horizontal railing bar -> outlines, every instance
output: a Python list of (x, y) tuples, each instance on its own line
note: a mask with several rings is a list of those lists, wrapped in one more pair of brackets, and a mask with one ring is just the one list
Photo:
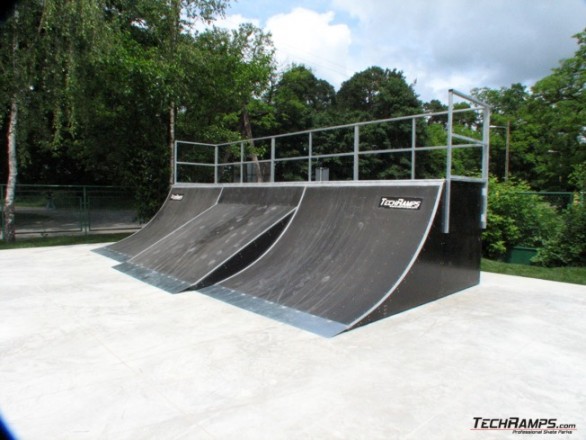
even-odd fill
[(212, 162), (211, 164), (209, 163), (191, 162), (177, 162), (177, 165), (194, 166), (204, 166), (213, 167), (215, 166)]
[(467, 141), (473, 143), (477, 143), (481, 145), (483, 144), (482, 140), (454, 133), (453, 132), (452, 137), (461, 140)]
[(489, 108), (490, 108), (490, 106), (475, 98), (469, 95), (463, 93), (454, 89), (450, 89), (449, 91), (455, 95), (459, 97), (474, 103), (475, 104), (484, 109)]
[[(405, 121), (416, 119), (422, 119), (437, 116), (447, 115), (450, 111), (446, 111), (427, 113), (390, 118), (339, 125), (305, 130), (296, 132), (261, 137), (252, 139), (254, 141), (269, 140), (273, 138), (277, 139), (314, 133), (337, 130), (337, 129), (352, 128), (356, 126), (364, 126), (385, 123)], [(235, 141), (211, 145), (214, 146), (227, 146), (237, 144), (244, 142), (248, 142), (251, 140), (238, 140), (240, 141)], [(467, 108), (465, 109), (454, 109), (452, 113), (464, 113), (477, 110), (474, 108)]]

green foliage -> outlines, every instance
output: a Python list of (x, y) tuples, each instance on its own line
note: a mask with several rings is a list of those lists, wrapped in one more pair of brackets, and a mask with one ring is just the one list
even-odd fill
[(537, 255), (534, 260), (538, 264), (545, 266), (586, 266), (586, 205), (580, 204), (569, 207), (564, 213), (562, 217), (562, 227), (555, 231), (548, 240), (545, 241), (545, 245), (539, 250)]
[(559, 217), (555, 209), (545, 202), (537, 194), (529, 194), (530, 188), (526, 183), (513, 180), (501, 182), (491, 177), (489, 185), (487, 229), (482, 233), (483, 247), (483, 254), (487, 257), (493, 259), (502, 259), (513, 246), (541, 247), (551, 235), (556, 233), (559, 228)]

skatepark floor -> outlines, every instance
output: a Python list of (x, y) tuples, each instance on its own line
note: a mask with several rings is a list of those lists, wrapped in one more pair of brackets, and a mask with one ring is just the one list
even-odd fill
[(99, 244), (0, 251), (0, 415), (17, 439), (492, 439), (527, 438), (509, 429), (490, 429), (490, 420), (482, 428), (482, 419), (556, 419), (558, 424), (575, 425), (575, 429), (551, 434), (546, 438), (586, 439), (586, 287), (482, 272), (480, 285), (328, 340), (193, 292), (172, 295), (112, 269), (117, 262), (91, 252)]

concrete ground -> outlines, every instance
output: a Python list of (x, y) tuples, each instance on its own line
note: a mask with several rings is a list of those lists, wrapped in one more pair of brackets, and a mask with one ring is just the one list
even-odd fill
[[(111, 268), (115, 262), (89, 251), (97, 245), (0, 251), (0, 413), (18, 439), (453, 439), (586, 438), (586, 287), (485, 273), (480, 285), (446, 298), (331, 339), (325, 339), (194, 293), (171, 295), (133, 279)], [(558, 419), (553, 423), (575, 425), (575, 430), (527, 435), (508, 429), (472, 429), (497, 427), (497, 423), (480, 419)]]

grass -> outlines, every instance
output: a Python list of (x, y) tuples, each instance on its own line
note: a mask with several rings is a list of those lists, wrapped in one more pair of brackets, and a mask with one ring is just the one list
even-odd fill
[(564, 267), (548, 268), (536, 266), (512, 264), (485, 259), (482, 259), (481, 266), (482, 271), (540, 279), (577, 284), (586, 285), (586, 267)]
[(35, 247), (58, 246), (99, 243), (114, 242), (118, 241), (126, 237), (131, 234), (125, 233), (115, 233), (113, 234), (97, 234), (68, 236), (59, 236), (36, 238), (19, 238), (13, 243), (8, 243), (4, 241), (0, 241), (0, 250), (8, 249), (31, 248)]
[[(482, 259), (481, 266), (482, 271), (540, 279), (562, 282), (577, 284), (586, 285), (586, 267), (570, 267), (548, 268), (524, 265), (512, 264), (485, 259)], [(12, 243), (7, 243), (0, 240), (0, 250), (52, 246), (60, 246), (69, 245), (114, 242), (118, 241), (130, 235), (129, 233), (118, 233), (114, 234), (98, 234), (71, 236), (60, 236), (37, 238), (18, 238), (16, 242)]]

